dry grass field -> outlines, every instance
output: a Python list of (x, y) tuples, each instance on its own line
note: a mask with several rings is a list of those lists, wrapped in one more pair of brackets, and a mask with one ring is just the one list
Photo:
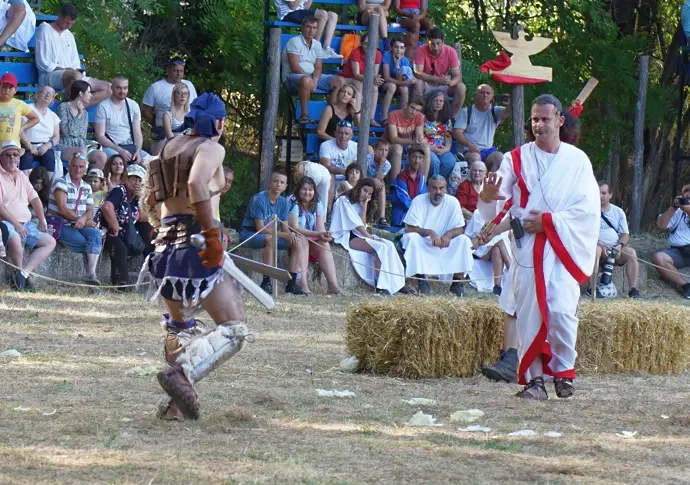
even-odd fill
[[(166, 423), (155, 419), (155, 405), (163, 395), (153, 375), (137, 376), (127, 372), (138, 366), (162, 366), (158, 306), (146, 304), (139, 295), (21, 294), (0, 291), (0, 350), (18, 349), (21, 358), (0, 358), (0, 484), (484, 484), (690, 484), (690, 376), (587, 375), (578, 380), (579, 391), (571, 401), (521, 402), (512, 397), (518, 386), (489, 383), (482, 378), (427, 380), (406, 380), (342, 373), (338, 365), (344, 354), (345, 310), (362, 296), (337, 299), (314, 295), (303, 299), (281, 297), (279, 309), (268, 315), (251, 300), (249, 324), (257, 340), (198, 386), (203, 412), (199, 422)], [(426, 408), (443, 426), (419, 428), (404, 425), (418, 409), (403, 402), (412, 397), (435, 399), (439, 404)], [(492, 428), (490, 433), (458, 432), (459, 423), (451, 423), (448, 416), (457, 410), (480, 408), (486, 415), (475, 423)], [(355, 398), (317, 397), (316, 388), (354, 391)], [(535, 437), (510, 437), (506, 434), (523, 428), (537, 431)], [(623, 431), (637, 431), (631, 438), (616, 436)], [(559, 437), (543, 437), (548, 430), (563, 434)]]

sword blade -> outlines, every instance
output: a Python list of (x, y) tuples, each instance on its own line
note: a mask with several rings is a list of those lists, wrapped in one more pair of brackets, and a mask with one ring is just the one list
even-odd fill
[(275, 308), (275, 303), (272, 297), (267, 293), (241, 270), (238, 266), (235, 265), (232, 259), (225, 257), (223, 264), (223, 270), (232, 277), (253, 296), (268, 309), (272, 309)]
[(283, 269), (271, 266), (231, 253), (225, 253), (232, 259), (236, 266), (243, 270), (257, 272), (275, 279), (286, 282), (290, 281), (291, 277), (289, 272)]

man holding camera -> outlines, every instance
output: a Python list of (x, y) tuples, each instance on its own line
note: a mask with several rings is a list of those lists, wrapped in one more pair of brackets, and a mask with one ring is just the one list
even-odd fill
[(595, 267), (597, 269), (600, 263), (610, 257), (614, 260), (614, 264), (620, 266), (626, 265), (626, 274), (630, 289), (627, 295), (634, 300), (640, 298), (640, 294), (636, 287), (639, 273), (639, 264), (635, 250), (627, 245), (630, 239), (626, 215), (620, 207), (610, 203), (612, 195), (609, 185), (603, 181), (599, 181), (599, 187), (600, 191), (601, 215), (597, 257)]
[(686, 299), (690, 299), (690, 284), (678, 271), (684, 267), (690, 266), (690, 184), (682, 187), (682, 195), (674, 198), (673, 205), (658, 217), (656, 223), (659, 228), (670, 230), (669, 239), (670, 248), (656, 253), (652, 257), (652, 261), (657, 267), (657, 271), (662, 279), (680, 286), (681, 296)]

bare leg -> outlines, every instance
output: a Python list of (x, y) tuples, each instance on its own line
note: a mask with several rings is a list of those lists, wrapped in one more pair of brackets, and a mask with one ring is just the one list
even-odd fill
[(309, 293), (308, 280), (309, 258), (309, 248), (310, 244), (308, 239), (305, 237), (301, 237), (300, 240), (301, 247), (300, 250), (300, 269), (301, 271), (300, 286), (305, 292)]
[(501, 257), (506, 268), (507, 269), (511, 268), (510, 267), (511, 262), (511, 258), (508, 253), (504, 240), (501, 240), (494, 246), (499, 248), (501, 255)]
[(263, 241), (263, 263), (272, 266), (276, 266), (276, 264), (273, 260), (273, 240), (272, 236), (266, 236)]
[(376, 188), (378, 198), (379, 208), (379, 218), (385, 218), (386, 212), (386, 193), (385, 184), (377, 179)]
[(382, 103), (381, 119), (382, 123), (386, 120), (389, 112), (391, 103), (397, 87), (394, 83), (389, 82), (384, 84), (384, 95)]
[(332, 208), (335, 196), (335, 188), (336, 183), (334, 174), (331, 174), (331, 182), (329, 190), (328, 203), (327, 213), (330, 214), (332, 213)]
[(301, 111), (301, 117), (308, 117), (308, 102), (310, 98), (311, 94), (311, 76), (305, 75), (299, 79), (298, 94)]
[(89, 162), (99, 169), (103, 170), (104, 167), (107, 160), (107, 158), (104, 151), (100, 150), (94, 150), (89, 154), (88, 158)]
[(512, 316), (506, 315), (504, 323), (504, 350), (517, 349), (518, 345), (516, 318)]
[(376, 110), (378, 102), (379, 90), (378, 86), (374, 85), (373, 87), (372, 85), (372, 99), (371, 114), (370, 118), (372, 122), (375, 122), (375, 118)]
[(380, 269), (381, 262), (375, 250), (367, 243), (365, 239), (361, 238), (355, 238), (350, 241), (350, 247), (354, 249), (366, 252), (373, 255), (375, 259), (374, 266), (376, 270), (377, 276)]
[(391, 165), (391, 169), (389, 173), (389, 180), (393, 181), (397, 177), (401, 170), (402, 155), (403, 151), (403, 146), (398, 144), (390, 144), (389, 158)]
[(497, 172), (502, 162), (503, 157), (503, 153), (499, 152), (495, 152), (487, 157), (486, 163), (488, 171), (493, 172)]
[(317, 9), (314, 14), (314, 15), (317, 20), (317, 28), (315, 36), (315, 39), (320, 40), (323, 33), (327, 24), (328, 18), (328, 12), (320, 9)]
[(300, 239), (296, 238), (292, 244), (288, 245), (289, 260), (288, 265), (288, 271), (292, 273), (297, 273), (299, 269), (301, 263), (302, 251), (302, 243)]
[(321, 241), (317, 241), (316, 244), (310, 244), (310, 252), (318, 254), (319, 265), (325, 276), (328, 286), (327, 290), (329, 294), (337, 294), (341, 293), (340, 287), (337, 279), (334, 261), (331, 249), (329, 243)]
[[(336, 26), (337, 25), (338, 17), (335, 12), (326, 12), (320, 9), (318, 9), (315, 13), (323, 12), (327, 15), (326, 19), (325, 26), (323, 30), (323, 40), (322, 44), (325, 50), (330, 47)], [(320, 39), (320, 35), (315, 38)]]
[(429, 172), (431, 164), (431, 153), (429, 145), (426, 142), (422, 147), (424, 154), (424, 159), (422, 164), (420, 167), (419, 171), (423, 174), (425, 178), (428, 177)]
[[(356, 88), (355, 105), (357, 111), (361, 111), (362, 93), (362, 82), (359, 81), (352, 78), (349, 82)], [(332, 99), (335, 100), (334, 96)]]
[(490, 255), (490, 259), (492, 264), (494, 279), (494, 286), (500, 286), (503, 272), (503, 262), (500, 249), (496, 245), (491, 248)]
[[(401, 86), (397, 89), (399, 96), (399, 108), (402, 109), (406, 108), (409, 100), (409, 86)], [(417, 82), (419, 81), (415, 81), (415, 85)]]
[(453, 98), (452, 107), (452, 117), (457, 118), (463, 106), (465, 98), (466, 92), (466, 87), (464, 83), (461, 82), (455, 86), (452, 93)]
[[(54, 238), (48, 234), (44, 234), (38, 241), (35, 246), (29, 257), (29, 259), (24, 267), (24, 271), (34, 271), (42, 262), (46, 260), (56, 247), (56, 242)], [(21, 264), (17, 265), (21, 267)]]
[(377, 7), (373, 10), (379, 14), (379, 27), (381, 38), (388, 38), (387, 14), (387, 10), (381, 7)]
[(91, 78), (89, 82), (92, 92), (92, 98), (90, 103), (87, 107), (93, 106), (98, 104), (106, 99), (112, 95), (111, 83), (109, 82)]
[(22, 268), (24, 252), (24, 245), (21, 240), (21, 237), (13, 237), (8, 241), (7, 248), (7, 253), (14, 265), (20, 268)]
[(628, 280), (629, 288), (636, 288), (639, 274), (639, 263), (637, 259), (637, 255), (635, 249), (628, 247), (624, 247), (621, 252), (619, 259), (617, 262), (626, 266), (626, 275)]

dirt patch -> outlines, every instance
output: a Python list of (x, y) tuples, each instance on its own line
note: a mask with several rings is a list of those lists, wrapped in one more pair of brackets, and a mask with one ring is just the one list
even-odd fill
[[(44, 295), (0, 292), (1, 350), (16, 348), (23, 357), (11, 359), (0, 358), (0, 426), (0, 484), (100, 483), (137, 484), (335, 484), (580, 483), (595, 484), (632, 483), (673, 484), (690, 483), (688, 467), (690, 376), (586, 375), (578, 380), (579, 391), (572, 400), (526, 403), (515, 400), (516, 386), (489, 383), (480, 376), (460, 379), (412, 380), (342, 373), (337, 366), (344, 356), (345, 309), (363, 298), (281, 297), (278, 310), (268, 314), (249, 301), (249, 325), (257, 341), (199, 384), (202, 418), (197, 422), (158, 422), (154, 408), (163, 395), (153, 375), (126, 375), (132, 367), (163, 366), (159, 325), (159, 308), (135, 296)], [(448, 416), (456, 410), (478, 408), (487, 413), (477, 424), (492, 428), (491, 434), (459, 432)], [(422, 409), (439, 420), (440, 428), (418, 428), (404, 426), (418, 409), (403, 402), (412, 397), (435, 399), (438, 405)], [(355, 398), (318, 397), (315, 389), (352, 390)], [(508, 432), (530, 428), (538, 434), (532, 438), (508, 437)], [(624, 431), (638, 431), (631, 439), (615, 435)], [(547, 430), (562, 433), (558, 439), (543, 436)]]

